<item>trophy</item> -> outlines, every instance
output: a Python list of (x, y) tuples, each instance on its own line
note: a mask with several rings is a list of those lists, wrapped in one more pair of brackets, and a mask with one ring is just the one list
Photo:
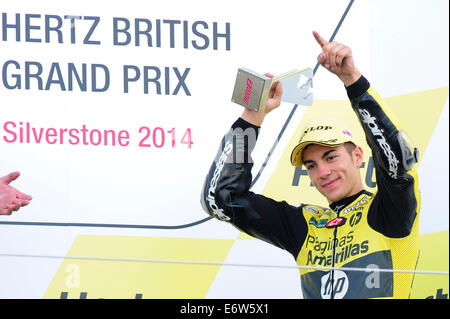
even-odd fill
[(312, 105), (313, 100), (311, 91), (312, 85), (313, 71), (309, 68), (301, 70), (293, 70), (277, 76), (270, 78), (266, 76), (245, 68), (239, 68), (237, 74), (232, 97), (232, 102), (236, 103), (254, 111), (260, 112), (264, 112), (270, 89), (272, 84), (279, 81), (283, 83), (283, 90), (282, 101), (290, 103), (308, 106)]

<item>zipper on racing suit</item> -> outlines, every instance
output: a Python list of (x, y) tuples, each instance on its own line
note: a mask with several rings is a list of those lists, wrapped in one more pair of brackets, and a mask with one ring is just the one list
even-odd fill
[[(332, 257), (332, 261), (331, 280), (331, 295), (330, 299), (334, 299), (334, 279), (335, 269), (334, 271), (335, 263), (336, 249), (337, 237), (337, 233), (338, 227), (335, 227), (333, 234), (333, 242)], [(338, 211), (336, 219), (337, 218), (339, 218), (339, 213)]]
[(329, 226), (334, 228), (333, 234), (333, 238), (332, 259), (332, 267), (330, 276), (331, 288), (331, 292), (330, 299), (334, 299), (334, 279), (335, 271), (334, 266), (335, 268), (336, 247), (338, 240), (338, 236), (337, 235), (338, 231), (338, 227), (344, 224), (345, 222), (345, 218), (341, 219), (339, 215), (340, 213), (340, 209), (335, 213), (337, 214), (335, 218), (331, 219), (327, 225), (329, 224), (331, 225)]

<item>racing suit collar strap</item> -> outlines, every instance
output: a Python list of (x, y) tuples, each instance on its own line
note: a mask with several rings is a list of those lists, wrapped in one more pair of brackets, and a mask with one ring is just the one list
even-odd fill
[(334, 211), (338, 214), (341, 210), (349, 205), (359, 197), (360, 195), (365, 194), (370, 195), (370, 193), (365, 190), (361, 190), (361, 191), (354, 195), (347, 197), (344, 198), (336, 202), (330, 204), (329, 207)]

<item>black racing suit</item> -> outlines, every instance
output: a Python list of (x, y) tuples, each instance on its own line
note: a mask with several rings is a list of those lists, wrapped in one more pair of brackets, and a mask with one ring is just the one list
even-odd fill
[[(252, 162), (250, 155), (254, 146), (247, 134), (251, 129), (257, 137), (259, 128), (239, 118), (223, 138), (221, 146), (205, 180), (201, 198), (202, 206), (208, 214), (220, 220), (228, 222), (246, 233), (290, 252), (299, 266), (303, 298), (408, 298), (414, 273), (391, 271), (395, 269), (414, 270), (417, 262), (419, 246), (418, 219), (420, 200), (416, 170), (417, 150), (413, 148), (383, 101), (373, 90), (365, 78), (361, 77), (357, 82), (346, 88), (352, 107), (359, 119), (372, 152), (376, 172), (377, 190), (374, 194), (364, 191), (325, 207), (309, 204), (293, 206), (284, 201), (278, 202), (250, 191)], [(343, 224), (334, 228), (325, 227), (326, 223), (338, 217), (346, 219)], [(329, 267), (343, 267), (337, 270)], [(360, 269), (355, 272), (351, 268)]]

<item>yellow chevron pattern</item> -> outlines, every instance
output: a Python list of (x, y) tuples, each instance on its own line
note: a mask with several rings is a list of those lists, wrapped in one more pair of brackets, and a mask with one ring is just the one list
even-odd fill
[[(193, 264), (159, 263), (136, 261), (118, 261), (79, 259), (65, 259), (61, 265), (46, 292), (43, 298), (80, 298), (83, 294), (87, 298), (167, 298), (171, 299), (184, 298), (204, 298), (218, 271), (221, 266)], [(184, 261), (224, 262), (225, 258), (229, 252), (234, 241), (217, 239), (177, 238), (121, 236), (79, 235), (74, 242), (67, 256), (74, 256), (129, 259), (146, 259)]]

